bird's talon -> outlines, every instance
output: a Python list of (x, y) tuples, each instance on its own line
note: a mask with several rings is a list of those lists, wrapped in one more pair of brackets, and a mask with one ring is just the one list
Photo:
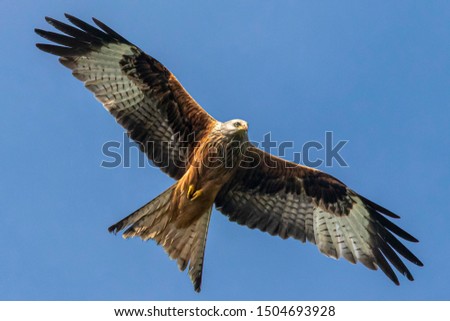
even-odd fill
[(200, 190), (195, 191), (194, 193), (190, 199), (192, 201), (201, 196), (202, 195), (202, 191)]
[(192, 199), (195, 189), (194, 185), (189, 185), (187, 193), (187, 197), (188, 199)]

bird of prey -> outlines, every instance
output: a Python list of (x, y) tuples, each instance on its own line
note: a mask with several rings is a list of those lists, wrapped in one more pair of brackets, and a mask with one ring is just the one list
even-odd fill
[(353, 263), (360, 262), (372, 270), (381, 269), (396, 285), (400, 284), (393, 267), (411, 281), (413, 277), (400, 256), (419, 266), (424, 264), (398, 240), (397, 236), (411, 242), (418, 240), (386, 218), (400, 218), (396, 214), (360, 195), (335, 178), (321, 171), (281, 159), (259, 149), (248, 140), (246, 121), (237, 119), (221, 123), (209, 115), (189, 94), (165, 66), (97, 19), (93, 18), (96, 27), (66, 13), (72, 25), (47, 17), (45, 21), (63, 33), (58, 33), (36, 29), (36, 33), (55, 44), (36, 44), (39, 49), (57, 56), (62, 64), (72, 70), (72, 74), (83, 83), (115, 118), (152, 162), (177, 181), (172, 186), (151, 201), (109, 228), (114, 233), (124, 230), (123, 238), (139, 237), (145, 240), (153, 239), (162, 246), (172, 259), (176, 259), (181, 271), (189, 266), (188, 273), (196, 291), (200, 292), (207, 231), (213, 206), (228, 217), (230, 221), (279, 236), (284, 239), (291, 238), (314, 243), (323, 254), (337, 259), (342, 257)]

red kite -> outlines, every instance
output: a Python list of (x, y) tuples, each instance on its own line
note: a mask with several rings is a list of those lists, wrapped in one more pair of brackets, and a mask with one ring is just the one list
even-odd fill
[(59, 61), (73, 72), (125, 129), (130, 137), (140, 144), (141, 150), (166, 173), (175, 179), (176, 183), (157, 197), (127, 217), (110, 227), (108, 231), (116, 233), (126, 228), (123, 238), (138, 236), (145, 240), (152, 239), (162, 246), (172, 259), (176, 259), (180, 269), (184, 270), (189, 264), (189, 275), (196, 291), (200, 291), (204, 253), (211, 212), (214, 206), (233, 221), (277, 236), (315, 243), (323, 254), (335, 258), (343, 257), (353, 263), (360, 262), (373, 271), (379, 268), (398, 286), (399, 281), (391, 265), (412, 281), (412, 275), (398, 254), (420, 267), (422, 262), (400, 242), (394, 234), (408, 241), (417, 242), (415, 238), (386, 218), (400, 218), (396, 214), (356, 193), (334, 177), (315, 169), (289, 162), (258, 149), (248, 141), (246, 121), (233, 120), (222, 123), (210, 116), (186, 91), (171, 72), (159, 62), (128, 41), (103, 23), (94, 18), (95, 27), (67, 14), (67, 18), (74, 26), (49, 18), (45, 20), (64, 34), (36, 29), (37, 34), (59, 45), (37, 44), (38, 49), (61, 57)]

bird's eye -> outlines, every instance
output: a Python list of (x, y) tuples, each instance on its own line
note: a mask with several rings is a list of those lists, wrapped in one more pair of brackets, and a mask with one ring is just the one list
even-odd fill
[(241, 127), (241, 123), (239, 122), (235, 122), (234, 125), (234, 127), (239, 128), (237, 127)]

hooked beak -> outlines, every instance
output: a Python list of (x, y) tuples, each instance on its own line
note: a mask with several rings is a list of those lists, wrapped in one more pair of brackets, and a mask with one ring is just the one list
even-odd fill
[(246, 123), (244, 124), (243, 124), (237, 128), (241, 131), (247, 131), (248, 129), (248, 124)]

